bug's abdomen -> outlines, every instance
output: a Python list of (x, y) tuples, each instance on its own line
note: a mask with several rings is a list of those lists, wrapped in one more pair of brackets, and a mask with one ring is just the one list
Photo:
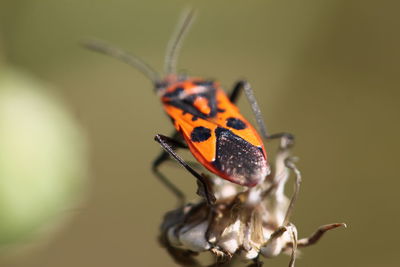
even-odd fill
[[(216, 126), (211, 129), (200, 126), (195, 128), (190, 135), (183, 130), (182, 133), (192, 153), (197, 160), (210, 171), (225, 179), (237, 184), (249, 187), (262, 183), (270, 171), (263, 149), (263, 147), (255, 146), (225, 127)], [(207, 157), (212, 154), (213, 158)]]
[(225, 128), (218, 127), (215, 131), (216, 137), (216, 157), (212, 164), (219, 172), (221, 176), (237, 184), (238, 184), (250, 187), (261, 183), (270, 172), (269, 167), (263, 152), (262, 148), (254, 146)]

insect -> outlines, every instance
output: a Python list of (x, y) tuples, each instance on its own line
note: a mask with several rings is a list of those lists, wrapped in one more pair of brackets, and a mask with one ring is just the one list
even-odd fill
[(175, 35), (169, 43), (166, 54), (165, 67), (165, 75), (162, 79), (153, 68), (137, 57), (132, 56), (122, 50), (114, 48), (101, 41), (89, 41), (84, 44), (87, 48), (119, 59), (131, 65), (140, 71), (150, 79), (154, 85), (155, 91), (160, 98), (165, 111), (172, 121), (175, 130), (170, 137), (158, 133), (154, 139), (161, 145), (164, 150), (154, 162), (153, 169), (162, 182), (184, 203), (184, 196), (180, 190), (158, 171), (158, 167), (171, 157), (177, 161), (199, 181), (201, 191), (210, 205), (215, 201), (208, 179), (205, 175), (199, 173), (179, 156), (175, 150), (179, 148), (189, 149), (198, 162), (210, 171), (222, 178), (242, 186), (251, 187), (261, 184), (270, 173), (266, 150), (259, 134), (256, 130), (241, 114), (235, 104), (241, 91), (244, 90), (255, 115), (261, 135), (264, 139), (285, 138), (293, 143), (293, 135), (286, 133), (268, 135), (261, 113), (250, 84), (246, 81), (238, 81), (229, 94), (225, 93), (218, 82), (205, 79), (188, 77), (177, 74), (176, 67), (177, 55), (183, 39), (193, 19), (194, 12), (191, 10), (186, 13)]

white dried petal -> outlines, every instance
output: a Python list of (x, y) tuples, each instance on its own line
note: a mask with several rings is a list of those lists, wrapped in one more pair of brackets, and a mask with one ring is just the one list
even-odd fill
[(269, 239), (271, 235), (274, 231), (265, 227), (263, 229), (263, 235), (265, 240), (268, 240)]
[(249, 192), (249, 195), (247, 201), (248, 204), (259, 204), (261, 200), (261, 188), (255, 188)]
[(241, 244), (242, 239), (240, 235), (241, 231), (241, 222), (238, 220), (232, 224), (227, 227), (223, 232), (218, 242), (218, 246), (219, 246), (224, 250), (232, 254), (234, 254), (237, 250)]
[(259, 250), (258, 250), (254, 248), (250, 249), (252, 250), (247, 251), (243, 250), (240, 255), (243, 259), (251, 260), (256, 258), (259, 254)]
[(230, 185), (222, 187), (220, 191), (218, 192), (219, 198), (224, 199), (224, 198), (228, 198), (233, 197), (236, 193), (237, 195), (237, 190), (236, 186), (232, 185)]
[(217, 199), (224, 199), (232, 197), (239, 193), (238, 186), (228, 181), (221, 179), (215, 179), (213, 180), (214, 186), (214, 193)]
[(179, 232), (179, 240), (182, 245), (187, 249), (196, 252), (202, 252), (210, 249), (211, 247), (209, 243), (205, 238), (207, 229), (208, 229), (208, 222), (206, 221), (193, 226), (195, 227), (190, 226), (182, 228)]
[(216, 236), (212, 234), (211, 233), (209, 240), (210, 243), (215, 243), (217, 240)]
[(287, 230), (282, 236), (272, 241), (271, 240), (267, 242), (265, 246), (263, 246), (260, 250), (261, 253), (264, 257), (269, 258), (274, 257), (280, 254), (287, 243), (291, 241), (290, 235), (289, 234)]

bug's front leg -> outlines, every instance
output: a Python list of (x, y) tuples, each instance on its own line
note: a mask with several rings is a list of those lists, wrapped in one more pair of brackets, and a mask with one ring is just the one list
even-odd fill
[[(167, 160), (170, 158), (169, 155), (169, 153), (164, 150), (161, 151), (161, 152), (156, 158), (153, 162), (152, 167), (154, 169), (156, 169)], [(180, 139), (179, 138), (180, 136), (178, 131), (174, 130), (172, 134), (171, 135), (170, 140), (172, 140), (174, 149), (181, 148), (186, 149), (188, 148), (186, 144), (182, 143)]]
[(179, 163), (196, 178), (199, 184), (199, 191), (198, 193), (206, 198), (208, 204), (211, 206), (213, 205), (216, 199), (212, 192), (211, 187), (208, 180), (207, 180), (205, 176), (202, 175), (197, 172), (190, 166), (174, 151), (173, 147), (176, 141), (168, 137), (163, 135), (157, 134), (155, 137), (155, 141), (157, 141), (167, 153)]
[[(168, 160), (170, 159), (170, 157), (169, 153), (164, 150), (161, 151), (161, 152), (152, 163), (152, 170), (155, 175), (164, 186), (166, 187), (175, 195), (178, 200), (178, 206), (183, 206), (185, 202), (185, 196), (183, 192), (173, 183), (164, 175), (159, 171), (159, 167)], [(182, 148), (187, 149), (187, 146), (178, 140), (179, 136), (179, 133), (175, 130), (170, 139), (174, 140), (173, 141), (173, 146), (170, 147), (173, 149)]]

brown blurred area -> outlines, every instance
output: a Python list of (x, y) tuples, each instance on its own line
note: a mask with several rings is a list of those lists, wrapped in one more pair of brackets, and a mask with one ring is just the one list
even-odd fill
[[(119, 62), (80, 48), (77, 42), (85, 37), (99, 37), (135, 53), (161, 71), (165, 47), (183, 8), (190, 4), (198, 10), (197, 19), (186, 39), (179, 60), (179, 69), (192, 75), (216, 78), (228, 89), (240, 78), (246, 78), (252, 83), (270, 132), (288, 131), (296, 134), (297, 142), (294, 154), (300, 158), (298, 165), (303, 173), (304, 179), (293, 219), (302, 237), (311, 234), (318, 225), (335, 222), (346, 222), (349, 228), (332, 231), (316, 246), (305, 249), (296, 266), (396, 266), (400, 218), (398, 205), (399, 187), (398, 153), (400, 130), (399, 122), (400, 108), (399, 101), (400, 33), (399, 5), (392, 1), (324, 1), (316, 0), (294, 1), (250, 1), (236, 0), (202, 1), (155, 0), (141, 1), (112, 1), (62, 0), (24, 1), (0, 0), (0, 59), (19, 67), (56, 86), (88, 134), (91, 150), (91, 183), (86, 202), (75, 210), (69, 211), (73, 217), (49, 238), (30, 249), (11, 255), (0, 255), (0, 266), (30, 267), (131, 266), (176, 266), (157, 242), (158, 228), (164, 213), (174, 207), (176, 201), (154, 178), (150, 169), (151, 162), (161, 149), (152, 139), (156, 133), (169, 134), (173, 128), (164, 114), (148, 80), (137, 71)], [(193, 198), (196, 184), (188, 173), (171, 165), (162, 169)], [(289, 258), (281, 255), (278, 259), (265, 260), (267, 266), (286, 266)], [(252, 117), (248, 104), (242, 99), (239, 105), (247, 116)]]

